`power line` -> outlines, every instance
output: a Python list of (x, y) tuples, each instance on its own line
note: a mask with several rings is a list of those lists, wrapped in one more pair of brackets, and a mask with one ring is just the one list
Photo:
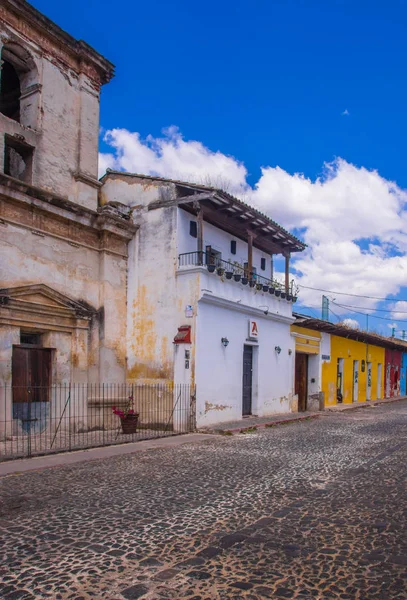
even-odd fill
[[(404, 311), (396, 309), (376, 309), (365, 307), (361, 307), (350, 305), (345, 305), (341, 304), (342, 307), (349, 308), (353, 308), (363, 310), (368, 310), (374, 312), (390, 312), (393, 310), (398, 313), (403, 314), (407, 314), (407, 311)], [(336, 303), (332, 300), (329, 300), (334, 303)]]
[(407, 322), (407, 319), (399, 319), (384, 317), (379, 316), (361, 312), (361, 311), (356, 310), (347, 308), (346, 306), (339, 304), (331, 300), (331, 304), (332, 303), (341, 308), (344, 308), (351, 312), (365, 316), (368, 316), (372, 318), (384, 320), (388, 321)]
[(297, 285), (300, 287), (306, 289), (323, 292), (332, 294), (337, 295), (342, 295), (362, 298), (383, 301), (392, 301), (396, 302), (400, 300), (399, 299), (391, 298), (382, 298), (364, 295), (334, 291), (313, 287), (307, 286), (300, 284)]

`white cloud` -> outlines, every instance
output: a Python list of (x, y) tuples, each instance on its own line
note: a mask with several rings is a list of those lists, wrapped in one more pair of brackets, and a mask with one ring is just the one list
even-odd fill
[(360, 327), (359, 323), (357, 320), (350, 318), (345, 318), (342, 323), (346, 326), (351, 328), (354, 329), (359, 329)]
[(350, 114), (348, 110), (349, 109), (345, 109), (341, 114), (343, 116), (349, 116)]
[[(304, 286), (377, 297), (395, 296), (402, 286), (407, 286), (407, 192), (394, 183), (381, 177), (377, 171), (355, 166), (340, 158), (324, 165), (323, 176), (312, 180), (299, 173), (291, 174), (278, 166), (263, 166), (259, 180), (252, 188), (247, 184), (247, 169), (242, 162), (219, 151), (214, 152), (198, 141), (186, 141), (175, 126), (163, 131), (162, 137), (142, 139), (138, 133), (119, 128), (105, 132), (104, 140), (111, 147), (111, 151), (100, 155), (100, 169), (111, 168), (212, 184), (222, 187), (252, 203), (286, 228), (299, 230), (308, 247), (306, 251), (293, 258), (293, 266), (297, 272), (296, 280)], [(361, 307), (374, 308), (378, 301), (353, 297), (337, 296), (337, 302)], [(301, 288), (302, 302), (315, 308), (321, 305), (321, 292)]]
[(407, 302), (405, 301), (398, 301), (394, 303), (393, 308), (391, 314), (393, 319), (397, 320), (398, 319), (405, 321), (407, 320)]

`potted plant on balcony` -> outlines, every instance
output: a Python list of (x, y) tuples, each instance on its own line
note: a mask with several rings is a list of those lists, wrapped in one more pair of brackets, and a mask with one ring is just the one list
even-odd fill
[(131, 434), (136, 433), (139, 415), (134, 409), (134, 399), (133, 395), (129, 396), (127, 405), (124, 411), (116, 407), (112, 407), (113, 413), (120, 418), (122, 430), (123, 434)]
[(260, 283), (257, 283), (256, 285), (256, 289), (259, 291), (261, 291), (263, 287), (264, 286)]
[(222, 267), (218, 267), (216, 270), (218, 275), (222, 277), (224, 275), (225, 271), (226, 270)]
[(270, 284), (269, 289), (269, 294), (274, 295), (275, 293), (275, 289), (272, 284), (271, 286)]
[(249, 286), (252, 288), (254, 288), (256, 284), (255, 280), (251, 279), (249, 282)]
[(287, 293), (286, 297), (287, 301), (292, 301), (292, 295), (289, 293)]
[(249, 280), (248, 279), (246, 276), (242, 276), (242, 277), (241, 281), (243, 285), (247, 285)]
[(225, 275), (226, 279), (231, 280), (233, 276), (233, 271), (228, 271), (228, 269), (225, 273)]
[(285, 291), (281, 291), (281, 298), (284, 299), (286, 298), (286, 293)]
[(281, 295), (281, 289), (277, 288), (275, 290), (275, 296), (278, 297)]
[(216, 266), (213, 264), (208, 264), (207, 266), (208, 272), (213, 273), (215, 272)]
[(269, 286), (267, 284), (263, 284), (262, 288), (263, 290), (263, 292), (268, 292), (269, 290)]
[(233, 277), (236, 282), (239, 282), (241, 279), (241, 274), (239, 273), (234, 273)]

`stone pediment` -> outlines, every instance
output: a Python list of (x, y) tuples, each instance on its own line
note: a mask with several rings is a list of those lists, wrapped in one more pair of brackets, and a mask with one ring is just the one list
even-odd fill
[(73, 320), (90, 320), (96, 311), (91, 307), (82, 302), (73, 300), (65, 295), (44, 284), (34, 284), (16, 287), (0, 289), (0, 308), (7, 311), (15, 313), (25, 313), (26, 316), (31, 313), (35, 321), (35, 316), (50, 317)]

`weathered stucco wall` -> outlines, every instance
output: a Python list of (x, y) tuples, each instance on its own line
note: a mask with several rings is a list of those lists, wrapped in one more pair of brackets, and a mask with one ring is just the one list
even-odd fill
[(99, 120), (99, 97), (103, 74), (95, 67), (93, 54), (90, 48), (78, 50), (73, 39), (67, 41), (68, 36), (57, 41), (45, 28), (41, 29), (33, 19), (29, 21), (14, 12), (5, 1), (0, 7), (0, 18), (2, 25), (0, 36), (0, 53), (7, 48), (17, 49), (30, 71), (20, 78), (22, 95), (20, 103), (22, 108), (20, 123), (0, 113), (0, 172), (4, 169), (4, 134), (19, 136), (19, 140), (30, 144), (34, 149), (31, 181), (27, 182), (74, 201), (96, 211), (98, 186), (97, 175)]
[[(293, 379), (294, 343), (290, 334), (290, 322), (278, 322), (271, 318), (243, 310), (238, 305), (232, 306), (228, 309), (215, 305), (209, 300), (199, 302), (197, 324), (197, 343), (196, 372), (197, 394), (197, 427), (207, 426), (242, 418), (243, 347), (245, 343), (253, 344), (253, 388), (252, 413), (261, 416), (275, 413), (295, 411), (296, 405), (293, 394)], [(247, 341), (249, 318), (255, 318), (259, 328), (258, 343)], [(221, 337), (228, 337), (229, 343), (226, 349), (221, 343)], [(279, 355), (275, 350), (276, 345), (282, 349)]]

